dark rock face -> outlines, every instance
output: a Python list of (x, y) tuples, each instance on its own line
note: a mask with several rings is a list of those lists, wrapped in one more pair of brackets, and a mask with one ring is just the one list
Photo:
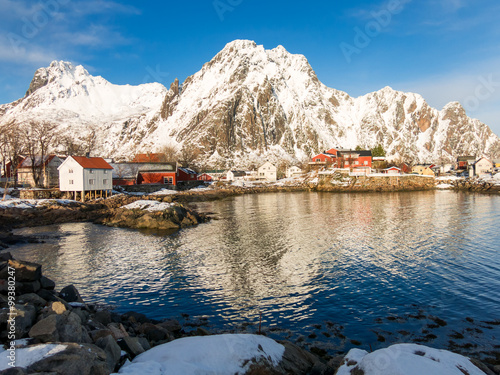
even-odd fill
[(48, 75), (46, 70), (44, 69), (39, 69), (35, 72), (34, 76), (26, 93), (25, 96), (26, 97), (30, 95), (37, 90), (42, 87), (48, 84)]

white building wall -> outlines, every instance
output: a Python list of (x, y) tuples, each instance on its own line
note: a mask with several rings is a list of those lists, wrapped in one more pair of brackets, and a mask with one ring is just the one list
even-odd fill
[[(83, 191), (83, 167), (70, 157), (68, 157), (63, 164), (59, 167), (59, 185), (61, 191)], [(71, 185), (70, 181), (74, 181)], [(73, 172), (69, 173), (71, 169)]]
[(268, 181), (276, 181), (277, 179), (277, 169), (275, 166), (268, 162), (267, 162), (258, 168), (258, 174), (257, 178), (260, 179), (264, 179)]
[[(64, 163), (59, 167), (59, 185), (61, 191), (77, 191), (112, 190), (112, 169), (85, 169), (71, 157), (68, 157)], [(93, 183), (89, 182), (94, 179)], [(69, 173), (71, 169), (73, 172)]]

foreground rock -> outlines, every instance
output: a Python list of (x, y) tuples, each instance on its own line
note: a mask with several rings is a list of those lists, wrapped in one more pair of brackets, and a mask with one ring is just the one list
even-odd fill
[(104, 225), (139, 229), (143, 228), (164, 230), (173, 229), (177, 229), (194, 225), (209, 220), (206, 216), (200, 214), (189, 208), (184, 207), (180, 204), (162, 202), (155, 200), (139, 200), (111, 211), (111, 215), (102, 221)]

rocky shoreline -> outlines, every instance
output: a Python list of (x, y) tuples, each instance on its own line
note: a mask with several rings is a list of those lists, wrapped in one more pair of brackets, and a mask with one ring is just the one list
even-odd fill
[[(119, 314), (112, 311), (108, 307), (85, 303), (76, 288), (70, 284), (57, 292), (55, 283), (42, 275), (41, 265), (13, 259), (9, 252), (5, 252), (0, 254), (0, 338), (7, 350), (17, 351), (23, 348), (33, 348), (43, 344), (60, 345), (63, 349), (55, 354), (30, 364), (26, 367), (15, 367), (0, 372), (0, 374), (15, 374), (20, 375), (44, 372), (65, 375), (105, 375), (118, 370), (125, 362), (154, 347), (181, 338), (213, 334), (203, 327), (207, 323), (202, 319), (194, 321), (186, 319), (182, 325), (177, 319), (153, 320), (140, 313), (130, 312)], [(296, 374), (310, 373), (331, 374), (340, 363), (340, 358), (328, 362), (290, 342), (282, 342), (286, 349), (281, 366), (285, 373)], [(9, 272), (14, 268), (15, 283), (9, 283)], [(15, 304), (9, 296), (8, 292), (15, 289)], [(269, 366), (269, 364), (252, 366), (252, 371)], [(15, 318), (14, 329), (9, 321), (10, 316)]]

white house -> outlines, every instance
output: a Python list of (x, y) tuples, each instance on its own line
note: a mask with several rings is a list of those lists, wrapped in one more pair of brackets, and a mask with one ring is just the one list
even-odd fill
[(484, 157), (483, 157), (479, 159), (474, 163), (474, 174), (477, 176), (481, 177), (482, 175), (492, 173), (493, 169), (493, 162), (488, 159)]
[(286, 178), (296, 177), (302, 175), (303, 173), (302, 169), (301, 169), (297, 166), (292, 166), (286, 169), (286, 171), (285, 176), (286, 174)]
[(245, 173), (247, 172), (243, 171), (229, 170), (226, 174), (226, 180), (229, 181), (243, 180), (246, 179), (247, 174)]
[[(34, 163), (35, 167), (40, 170), (40, 178), (39, 182), (40, 186), (48, 188), (57, 186), (58, 182), (58, 176), (57, 169), (63, 162), (60, 158), (53, 154), (49, 155), (45, 155), (43, 161), (40, 156), (36, 156)], [(31, 157), (25, 157), (18, 166), (17, 175), (18, 173), (18, 182), (24, 185), (35, 186), (35, 184), (32, 167), (33, 163)]]
[(112, 190), (112, 172), (113, 168), (102, 158), (98, 157), (70, 156), (58, 167), (59, 173), (59, 185), (61, 191), (73, 192), (76, 201), (77, 193), (80, 193), (80, 198), (83, 202), (87, 193), (91, 199), (93, 194), (96, 198), (98, 192), (101, 196), (111, 194)]
[(277, 180), (277, 169), (274, 165), (269, 162), (267, 162), (258, 168), (257, 178), (258, 180), (275, 181)]

